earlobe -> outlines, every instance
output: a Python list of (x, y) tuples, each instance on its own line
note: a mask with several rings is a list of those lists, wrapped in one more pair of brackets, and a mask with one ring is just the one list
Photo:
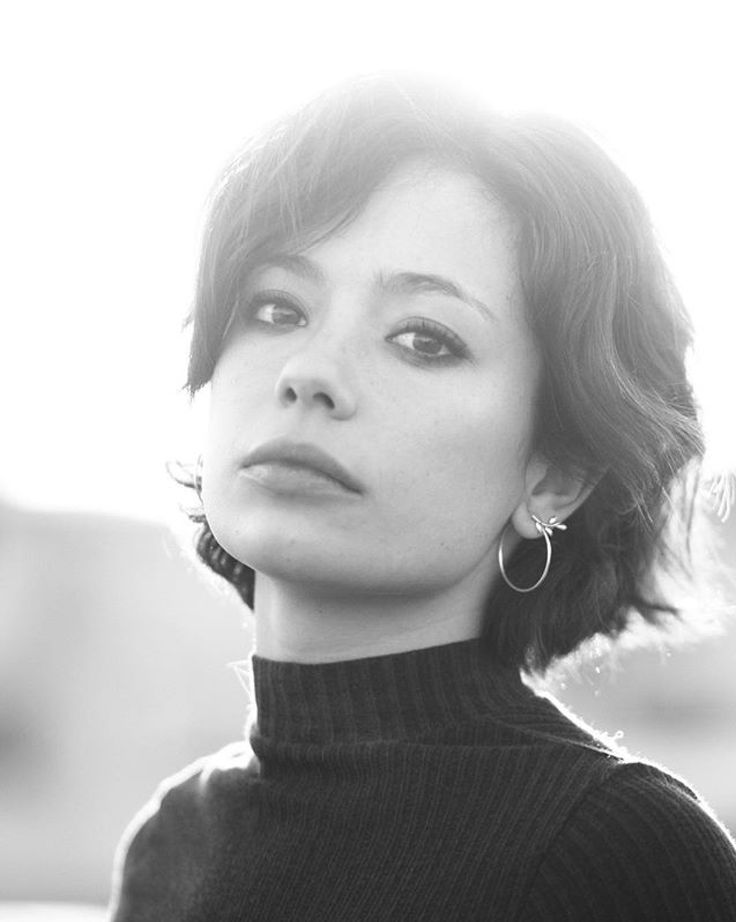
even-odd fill
[(527, 500), (519, 504), (512, 514), (510, 521), (515, 531), (521, 538), (528, 539), (533, 539), (540, 536), (535, 527), (535, 521), (532, 519)]
[(550, 522), (554, 516), (555, 523), (561, 523), (583, 504), (594, 488), (600, 478), (587, 478), (579, 472), (567, 472), (536, 456), (528, 464), (526, 474), (526, 488), (524, 498), (511, 515), (511, 523), (522, 538), (533, 539), (539, 537), (540, 533), (534, 520), (533, 515), (544, 522)]

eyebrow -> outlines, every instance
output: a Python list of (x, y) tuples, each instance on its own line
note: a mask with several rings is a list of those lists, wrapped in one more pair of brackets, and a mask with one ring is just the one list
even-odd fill
[[(448, 278), (437, 274), (400, 271), (389, 274), (378, 273), (375, 280), (375, 286), (382, 292), (399, 295), (409, 295), (427, 293), (441, 294), (462, 301), (481, 315), (484, 319), (497, 322), (498, 317), (484, 302), (467, 292), (456, 282)], [(327, 281), (325, 274), (315, 262), (300, 254), (277, 254), (261, 262), (259, 268), (276, 267), (290, 271), (320, 285), (325, 285)]]

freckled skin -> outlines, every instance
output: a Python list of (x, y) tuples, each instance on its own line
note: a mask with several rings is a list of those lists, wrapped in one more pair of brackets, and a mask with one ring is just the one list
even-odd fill
[[(411, 610), (414, 624), (435, 600), (452, 598), (460, 635), (476, 632), (481, 605), (497, 572), (496, 548), (504, 524), (529, 497), (533, 406), (540, 373), (539, 357), (523, 318), (509, 220), (472, 176), (415, 163), (389, 178), (350, 227), (304, 252), (327, 278), (323, 285), (279, 266), (261, 269), (251, 278), (246, 296), (276, 289), (294, 299), (297, 309), (264, 306), (232, 328), (212, 379), (208, 442), (205, 455), (204, 501), (210, 525), (221, 546), (257, 571), (256, 620), (260, 600), (269, 620), (298, 603), (325, 615), (331, 606), (345, 613), (331, 628), (342, 630), (351, 608), (382, 597), (400, 629), (402, 612)], [(330, 453), (366, 487), (362, 494), (321, 497), (273, 494), (238, 472), (245, 453), (276, 436), (311, 443)], [(490, 321), (456, 298), (440, 293), (376, 294), (374, 275), (399, 271), (443, 275), (489, 306), (497, 319)], [(430, 358), (449, 349), (423, 333), (401, 333), (406, 321), (418, 318), (444, 326), (463, 342), (466, 354), (435, 365)]]

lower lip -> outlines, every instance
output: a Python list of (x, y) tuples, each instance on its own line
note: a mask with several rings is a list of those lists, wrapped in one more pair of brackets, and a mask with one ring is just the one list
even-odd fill
[(305, 467), (276, 462), (268, 462), (251, 465), (241, 469), (241, 473), (249, 479), (275, 493), (288, 494), (344, 496), (358, 496), (357, 492), (349, 489), (340, 482), (327, 475)]

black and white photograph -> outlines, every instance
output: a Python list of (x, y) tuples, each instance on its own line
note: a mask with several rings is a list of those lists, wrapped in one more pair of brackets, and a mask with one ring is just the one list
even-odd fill
[(2, 308), (0, 358), (0, 922), (736, 922), (736, 384), (734, 36), (726, 4), (388, 4), (118, 3), (8, 4), (0, 15)]

